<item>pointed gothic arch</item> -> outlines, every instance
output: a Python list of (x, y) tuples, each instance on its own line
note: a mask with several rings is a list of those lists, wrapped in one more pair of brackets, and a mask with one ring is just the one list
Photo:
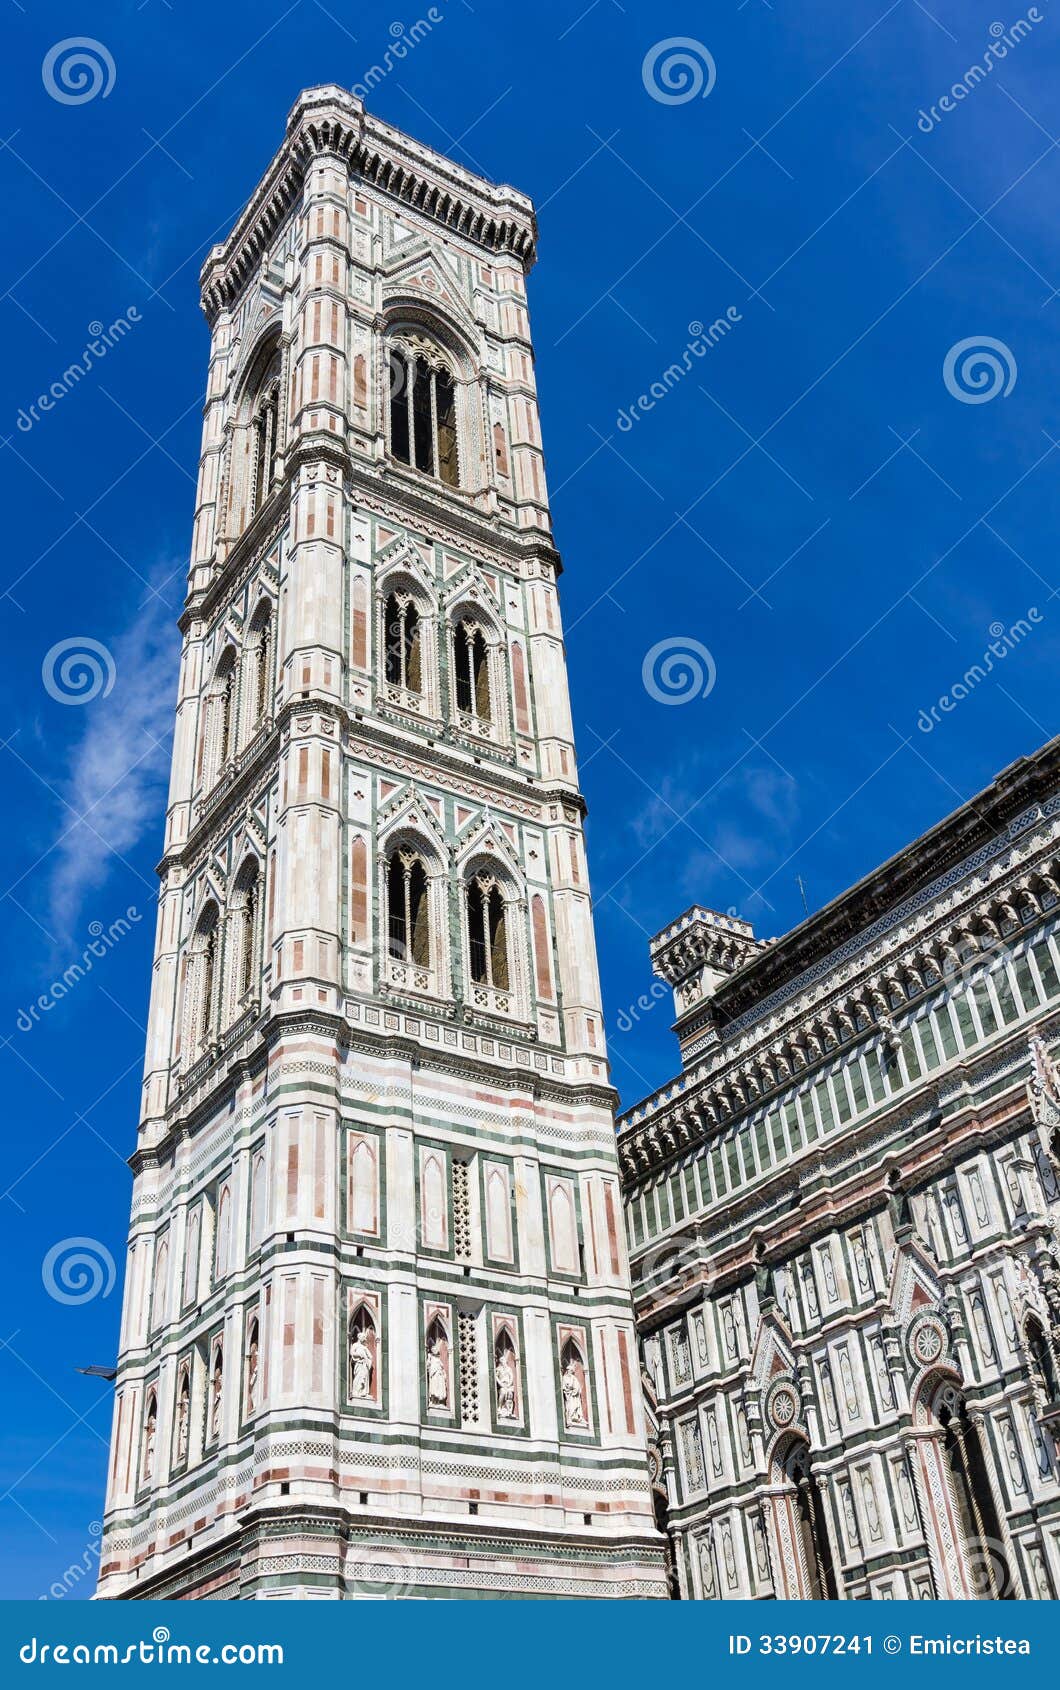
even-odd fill
[(234, 755), (234, 715), (236, 703), (237, 662), (235, 645), (227, 642), (216, 664), (203, 704), (199, 754), (200, 783), (204, 793), (208, 793)]
[(266, 1166), (265, 1149), (261, 1148), (253, 1154), (251, 1172), (250, 1236), (250, 1243), (252, 1250), (261, 1246), (265, 1231), (267, 1203)]
[(153, 1480), (156, 1468), (158, 1404), (157, 1390), (153, 1387), (148, 1390), (145, 1402), (141, 1459), (141, 1483), (148, 1484)]
[(435, 851), (423, 834), (410, 828), (400, 827), (386, 840), (380, 853), (380, 905), (386, 949), (382, 960), (384, 977), (395, 987), (433, 995), (443, 992), (447, 971), (444, 939), (447, 892), (445, 874)]
[(275, 632), (275, 609), (271, 599), (265, 596), (257, 606), (250, 621), (243, 649), (240, 684), (243, 707), (242, 741), (247, 743), (271, 714), (273, 702), (273, 679)]
[(382, 576), (378, 589), (378, 639), (380, 680), (387, 701), (420, 714), (436, 715), (437, 680), (436, 637), (436, 608), (431, 594), (411, 568), (399, 563)]
[(209, 1390), (210, 1396), (207, 1420), (207, 1440), (211, 1442), (219, 1440), (222, 1422), (224, 1370), (224, 1347), (222, 1337), (214, 1340), (211, 1356)]
[(239, 536), (270, 497), (277, 483), (284, 420), (281, 390), (282, 348), (279, 327), (271, 326), (251, 353), (235, 404), (228, 451), (228, 498), (226, 536), (234, 541)]
[(211, 898), (204, 903), (197, 920), (190, 943), (185, 988), (185, 1016), (187, 1036), (182, 1042), (188, 1065), (192, 1065), (216, 1038), (219, 1014), (220, 911), (217, 902)]
[(173, 1438), (173, 1463), (177, 1466), (185, 1464), (189, 1457), (191, 1422), (191, 1384), (190, 1363), (183, 1362), (178, 1372)]
[(440, 1311), (433, 1314), (428, 1323), (425, 1338), (426, 1397), (428, 1412), (449, 1413), (452, 1409), (451, 1337), (448, 1322)]
[(351, 1315), (348, 1328), (347, 1355), (348, 1382), (347, 1387), (349, 1399), (354, 1403), (370, 1404), (378, 1402), (380, 1345), (376, 1313), (363, 1298), (358, 1302)]
[(526, 951), (525, 907), (510, 872), (494, 854), (473, 853), (463, 866), (461, 884), (466, 996), (477, 1008), (507, 1015), (522, 1014), (525, 995), (524, 964)]
[(801, 1429), (782, 1435), (772, 1447), (769, 1464), (772, 1482), (771, 1505), (779, 1571), (778, 1596), (818, 1600), (835, 1600), (838, 1595), (834, 1552), (823, 1492), (815, 1474), (809, 1442)]
[(236, 876), (228, 906), (226, 941), (229, 959), (228, 1022), (234, 1021), (253, 1003), (259, 990), (262, 965), (261, 940), (263, 900), (262, 893), (262, 862), (251, 852), (244, 860)]
[(401, 327), (388, 332), (386, 343), (387, 410), (389, 450), (393, 460), (435, 478), (453, 489), (461, 485), (458, 427), (459, 373), (452, 358), (438, 339), (418, 328)]
[(244, 1417), (249, 1419), (256, 1413), (261, 1401), (260, 1370), (261, 1365), (260, 1346), (260, 1324), (258, 1316), (254, 1314), (249, 1321), (247, 1329), (244, 1375)]

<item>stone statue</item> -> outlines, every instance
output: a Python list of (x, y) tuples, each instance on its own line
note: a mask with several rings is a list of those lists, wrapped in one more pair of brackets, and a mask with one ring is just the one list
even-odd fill
[(258, 1374), (258, 1346), (256, 1340), (251, 1343), (248, 1354), (246, 1397), (246, 1406), (248, 1414), (254, 1413), (256, 1406), (256, 1394)]
[(177, 1422), (176, 1457), (178, 1461), (184, 1460), (188, 1454), (189, 1405), (187, 1392), (182, 1390), (178, 1399)]
[(427, 1359), (427, 1375), (428, 1405), (435, 1407), (449, 1407), (449, 1388), (448, 1371), (442, 1352), (440, 1340), (436, 1338), (430, 1343)]
[(221, 1404), (223, 1376), (220, 1355), (218, 1357), (212, 1378), (210, 1417), (210, 1434), (211, 1438), (219, 1436), (221, 1421)]
[(506, 1348), (500, 1352), (495, 1371), (495, 1379), (497, 1395), (497, 1416), (502, 1419), (514, 1419), (516, 1415), (516, 1377), (512, 1362), (512, 1351)]
[(365, 1399), (371, 1396), (373, 1365), (372, 1352), (365, 1339), (365, 1329), (355, 1329), (352, 1334), (349, 1347), (349, 1356), (351, 1372), (350, 1394), (353, 1399)]
[(145, 1443), (144, 1462), (144, 1478), (147, 1482), (152, 1478), (154, 1469), (156, 1434), (156, 1420), (153, 1412), (147, 1422)]
[(562, 1376), (561, 1384), (563, 1401), (564, 1421), (567, 1427), (584, 1427), (586, 1423), (581, 1383), (573, 1356), (567, 1363)]

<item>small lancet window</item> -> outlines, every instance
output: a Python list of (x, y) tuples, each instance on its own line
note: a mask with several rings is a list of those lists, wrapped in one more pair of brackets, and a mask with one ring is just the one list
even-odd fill
[(388, 948), (390, 957), (424, 967), (430, 967), (430, 935), (428, 882), (423, 862), (417, 854), (399, 849), (394, 851), (389, 860), (387, 878), (388, 910)]
[(407, 596), (391, 593), (386, 599), (384, 621), (385, 659), (385, 675), (388, 683), (416, 693), (422, 692), (422, 649), (420, 617), (415, 603)]
[(454, 632), (454, 646), (457, 708), (488, 723), (492, 717), (488, 648), (482, 629), (473, 621), (464, 618), (457, 625)]
[(218, 941), (218, 923), (216, 906), (210, 904), (201, 918), (196, 939), (197, 991), (195, 1035), (198, 1043), (207, 1043), (214, 1032), (216, 1005), (216, 972)]
[(483, 874), (475, 877), (468, 886), (467, 906), (469, 957), (471, 976), (473, 983), (509, 990), (509, 980), (506, 907), (501, 890), (491, 875)]
[(279, 354), (262, 384), (255, 406), (253, 419), (255, 476), (252, 515), (258, 511), (268, 499), (275, 485), (278, 452), (279, 392)]
[(240, 1001), (251, 991), (255, 977), (257, 919), (259, 903), (259, 871), (256, 863), (251, 863), (242, 875), (238, 891), (238, 904), (235, 912), (238, 923), (237, 944), (238, 965), (237, 982), (238, 994)]

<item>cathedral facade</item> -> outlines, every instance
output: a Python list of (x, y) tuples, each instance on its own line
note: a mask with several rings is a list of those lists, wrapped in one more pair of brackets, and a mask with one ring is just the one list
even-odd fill
[(281, 147), (227, 241), (209, 255), (201, 279), (211, 345), (164, 853), (99, 1590), (101, 1597), (666, 1596), (663, 1540), (656, 1529), (590, 902), (524, 280), (536, 251), (533, 207), (370, 117), (351, 93), (325, 86), (298, 99)]
[(695, 906), (651, 942), (653, 970), (673, 989), (682, 1073), (618, 1121), (637, 1317), (648, 1398), (655, 1483), (665, 1495), (679, 1593), (692, 1599), (1055, 1598), (1060, 1591), (1060, 1082), (1053, 1058), (1060, 1039), (1060, 742), (1055, 740), (785, 937), (762, 943), (747, 923)]

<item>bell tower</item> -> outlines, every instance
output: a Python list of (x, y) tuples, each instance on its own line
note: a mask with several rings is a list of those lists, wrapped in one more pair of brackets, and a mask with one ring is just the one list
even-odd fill
[(572, 729), (526, 300), (536, 236), (532, 206), (371, 117), (350, 92), (322, 86), (299, 97), (281, 147), (228, 240), (210, 253), (201, 278), (211, 346), (164, 854), (99, 1593), (102, 1597), (666, 1596), (661, 1538), (655, 1533)]

